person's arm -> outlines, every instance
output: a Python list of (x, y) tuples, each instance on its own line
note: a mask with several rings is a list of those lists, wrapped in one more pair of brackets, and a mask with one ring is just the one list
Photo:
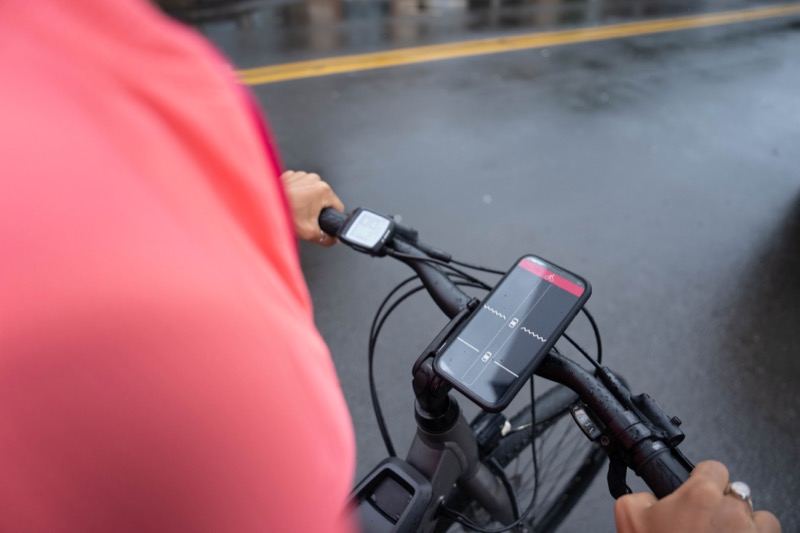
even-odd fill
[(332, 189), (318, 174), (295, 171), (286, 171), (280, 176), (290, 205), (295, 232), (299, 238), (324, 246), (330, 246), (336, 243), (336, 239), (326, 235), (319, 226), (318, 220), (320, 212), (325, 208), (331, 207), (339, 211), (344, 211), (344, 205)]
[(704, 533), (780, 533), (781, 527), (776, 517), (768, 511), (753, 511), (749, 503), (725, 492), (728, 482), (728, 471), (723, 464), (713, 461), (699, 463), (688, 480), (672, 494), (660, 500), (650, 493), (638, 493), (624, 496), (616, 501), (615, 512), (618, 533), (672, 533), (681, 532)]

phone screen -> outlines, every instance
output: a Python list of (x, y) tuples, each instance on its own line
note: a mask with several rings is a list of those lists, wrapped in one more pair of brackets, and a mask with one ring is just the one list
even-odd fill
[(511, 269), (459, 331), (437, 355), (434, 366), (437, 372), (456, 388), (487, 410), (496, 411), (505, 408), (532, 373), (541, 359), (552, 347), (589, 297), (591, 289), (588, 283), (574, 274), (535, 256), (525, 256)]

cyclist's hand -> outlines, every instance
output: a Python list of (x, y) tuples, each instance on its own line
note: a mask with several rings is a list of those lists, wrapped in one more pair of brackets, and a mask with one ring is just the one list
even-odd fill
[(331, 207), (339, 211), (344, 211), (344, 205), (328, 184), (322, 180), (318, 174), (293, 171), (286, 171), (281, 176), (291, 209), (295, 232), (299, 238), (325, 246), (331, 246), (338, 240), (323, 233), (318, 222), (319, 214), (324, 208)]
[(725, 466), (715, 461), (708, 461), (698, 464), (688, 480), (675, 492), (661, 500), (648, 493), (639, 493), (624, 496), (616, 501), (615, 510), (618, 533), (666, 533), (681, 532), (706, 533), (780, 533), (781, 527), (776, 517), (769, 512), (761, 511), (753, 513), (748, 503), (724, 492), (728, 481), (728, 472)]

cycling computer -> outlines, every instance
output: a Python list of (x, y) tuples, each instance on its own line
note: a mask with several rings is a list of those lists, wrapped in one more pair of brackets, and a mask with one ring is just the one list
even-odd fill
[(374, 255), (380, 254), (388, 241), (392, 238), (395, 228), (395, 221), (389, 217), (364, 208), (358, 208), (351, 215), (339, 233), (338, 238), (346, 244), (360, 251)]
[(435, 371), (453, 386), (487, 411), (500, 411), (508, 405), (558, 339), (589, 297), (592, 289), (584, 279), (540, 258), (528, 255), (520, 259), (482, 303), (482, 307), (478, 309), (440, 351), (434, 361)]

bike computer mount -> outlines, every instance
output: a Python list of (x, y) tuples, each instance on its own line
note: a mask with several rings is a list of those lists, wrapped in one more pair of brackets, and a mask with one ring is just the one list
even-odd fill
[(394, 237), (396, 223), (392, 218), (364, 208), (359, 208), (352, 212), (337, 236), (343, 243), (359, 251), (372, 255), (383, 255), (385, 245)]

